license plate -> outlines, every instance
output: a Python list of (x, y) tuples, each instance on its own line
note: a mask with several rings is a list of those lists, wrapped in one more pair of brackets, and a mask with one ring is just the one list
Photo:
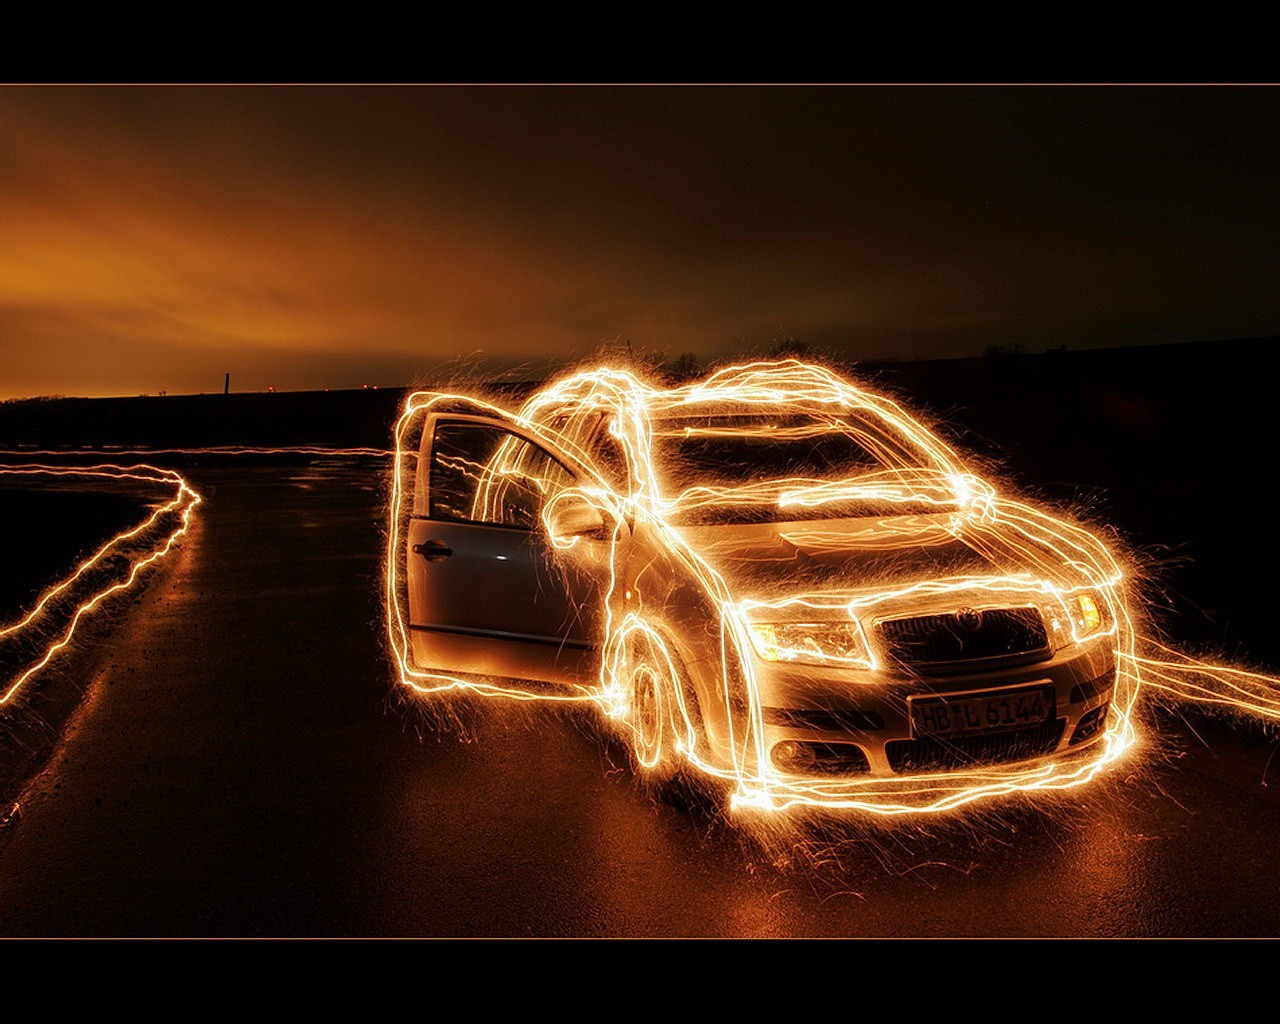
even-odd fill
[(909, 698), (913, 734), (919, 736), (951, 737), (1008, 731), (1044, 723), (1050, 719), (1054, 710), (1054, 689), (1048, 686), (998, 691), (952, 697)]

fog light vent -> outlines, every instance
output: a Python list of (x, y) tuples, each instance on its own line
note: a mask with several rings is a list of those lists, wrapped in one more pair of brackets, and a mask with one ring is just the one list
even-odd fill
[(785, 740), (773, 746), (771, 754), (774, 765), (781, 771), (791, 774), (845, 775), (850, 774), (867, 774), (871, 769), (865, 752), (855, 744)]
[(1101, 705), (1085, 714), (1080, 720), (1069, 741), (1070, 745), (1075, 745), (1094, 737), (1103, 730), (1109, 709), (1109, 702)]

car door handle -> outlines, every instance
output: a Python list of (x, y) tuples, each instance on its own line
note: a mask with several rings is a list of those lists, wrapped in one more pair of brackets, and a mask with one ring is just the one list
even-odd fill
[(429, 540), (422, 543), (413, 545), (412, 549), (413, 553), (421, 555), (426, 561), (439, 561), (452, 555), (452, 549), (444, 543), (436, 540)]

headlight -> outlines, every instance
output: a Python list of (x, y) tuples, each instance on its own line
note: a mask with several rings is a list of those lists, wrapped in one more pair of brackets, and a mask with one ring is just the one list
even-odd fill
[[(1107, 602), (1098, 591), (1081, 591), (1066, 598), (1065, 603), (1070, 622), (1070, 635), (1062, 638), (1063, 642), (1080, 641), (1098, 632), (1104, 626), (1108, 624)], [(1058, 633), (1058, 625), (1055, 617), (1054, 626)]]
[(748, 622), (748, 630), (756, 653), (765, 661), (831, 666), (869, 668), (873, 665), (859, 626), (855, 622), (815, 623), (802, 622), (774, 623)]
[(1082, 593), (1075, 596), (1075, 601), (1079, 631), (1079, 635), (1083, 636), (1091, 634), (1101, 626), (1103, 617), (1099, 603), (1091, 593)]

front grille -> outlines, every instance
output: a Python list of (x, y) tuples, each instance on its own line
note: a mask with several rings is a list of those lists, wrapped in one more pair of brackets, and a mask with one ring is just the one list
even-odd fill
[(765, 724), (832, 731), (848, 731), (861, 732), (882, 730), (885, 725), (883, 716), (877, 712), (852, 709), (835, 710), (815, 709), (791, 709), (764, 707), (762, 711)]
[(1065, 720), (1057, 719), (1030, 728), (994, 734), (945, 739), (926, 737), (910, 740), (892, 741), (886, 744), (886, 752), (892, 771), (899, 773), (917, 772), (944, 769), (956, 769), (979, 765), (1009, 762), (1048, 754), (1058, 746), (1065, 726)]
[(927, 671), (976, 669), (989, 667), (994, 663), (1026, 662), (1050, 655), (1047, 631), (1038, 608), (1028, 607), (975, 610), (966, 610), (950, 613), (886, 620), (879, 623), (877, 627), (882, 647), (891, 660), (909, 668)]

